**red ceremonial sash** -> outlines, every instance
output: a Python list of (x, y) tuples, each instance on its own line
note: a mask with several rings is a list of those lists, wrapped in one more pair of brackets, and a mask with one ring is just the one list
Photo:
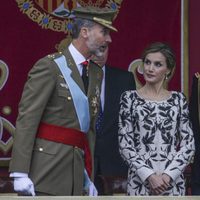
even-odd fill
[(84, 151), (85, 159), (85, 167), (89, 176), (91, 176), (92, 168), (91, 153), (89, 147), (88, 141), (85, 133), (82, 132), (78, 130), (70, 128), (67, 128), (50, 124), (47, 124), (42, 122), (39, 127), (38, 132), (36, 137), (38, 138), (47, 140), (68, 145), (69, 145), (80, 148), (81, 149)]

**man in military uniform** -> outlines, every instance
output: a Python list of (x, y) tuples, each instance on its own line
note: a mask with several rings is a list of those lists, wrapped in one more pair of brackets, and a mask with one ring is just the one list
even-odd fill
[(81, 77), (83, 66), (81, 63), (86, 60), (92, 55), (100, 56), (111, 41), (110, 30), (117, 30), (111, 25), (116, 12), (112, 10), (104, 8), (89, 8), (82, 7), (74, 9), (74, 12), (76, 17), (73, 25), (72, 42), (63, 52), (48, 56), (41, 59), (34, 65), (28, 75), (28, 79), (25, 85), (21, 100), (19, 106), (19, 112), (16, 124), (16, 131), (14, 135), (14, 142), (9, 170), (11, 172), (10, 176), (14, 178), (14, 190), (24, 195), (82, 195), (85, 188), (90, 195), (97, 196), (97, 191), (91, 179), (93, 172), (91, 159), (93, 155), (94, 147), (94, 132), (96, 116), (98, 111), (100, 90), (102, 77), (102, 70), (94, 63), (90, 62), (86, 68), (88, 71), (86, 75), (89, 79), (88, 88), (84, 88), (84, 84)]

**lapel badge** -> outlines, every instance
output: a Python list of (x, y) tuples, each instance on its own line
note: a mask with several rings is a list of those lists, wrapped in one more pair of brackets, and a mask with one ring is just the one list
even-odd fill
[(95, 94), (91, 99), (91, 106), (93, 109), (92, 115), (93, 113), (94, 117), (97, 113), (98, 111), (98, 108), (100, 100), (100, 90), (98, 86), (96, 86), (95, 89)]
[(97, 75), (97, 79), (99, 80), (103, 77), (102, 76), (98, 71)]
[(98, 86), (96, 84), (95, 91), (95, 95), (98, 97), (96, 98), (100, 98), (100, 90)]
[(93, 110), (92, 114), (95, 116), (97, 114), (98, 108), (98, 103), (97, 96), (93, 96), (95, 97), (92, 97), (91, 102), (91, 106), (93, 109), (91, 110)]
[(60, 83), (61, 88), (62, 87), (66, 87), (64, 88), (69, 89), (68, 85), (65, 83)]

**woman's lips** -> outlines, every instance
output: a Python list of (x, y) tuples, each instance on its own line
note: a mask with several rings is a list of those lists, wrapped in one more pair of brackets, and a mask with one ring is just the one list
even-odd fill
[(147, 74), (145, 75), (149, 78), (154, 78), (156, 76), (152, 74)]

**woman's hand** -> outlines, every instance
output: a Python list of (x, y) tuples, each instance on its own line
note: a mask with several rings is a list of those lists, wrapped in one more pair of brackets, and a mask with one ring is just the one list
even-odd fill
[(149, 176), (147, 180), (148, 180), (150, 187), (152, 196), (153, 195), (159, 195), (165, 191), (167, 190), (168, 186), (169, 186), (167, 182), (168, 180), (166, 176), (165, 175), (163, 179), (163, 175), (159, 175), (153, 174)]
[(172, 179), (171, 178), (170, 176), (166, 174), (162, 174), (161, 177), (162, 175), (162, 179), (167, 186), (169, 187)]

